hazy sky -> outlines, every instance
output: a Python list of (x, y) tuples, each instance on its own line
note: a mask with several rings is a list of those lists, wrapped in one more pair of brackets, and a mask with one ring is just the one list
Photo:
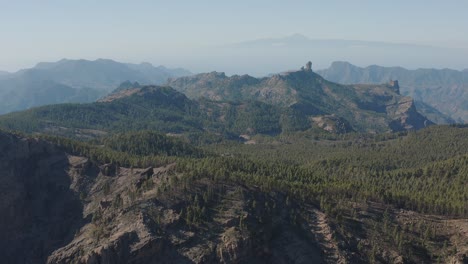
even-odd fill
[[(54, 61), (64, 58), (84, 58), (88, 59), (105, 58), (131, 62), (149, 61), (157, 65), (163, 63), (169, 66), (184, 66), (179, 55), (189, 56), (191, 49), (195, 51), (200, 47), (220, 45), (262, 38), (281, 37), (299, 33), (314, 39), (347, 39), (424, 44), (465, 49), (468, 45), (468, 0), (402, 0), (310, 1), (239, 0), (233, 1), (175, 1), (74, 0), (36, 0), (0, 0), (0, 70), (14, 71), (20, 68), (29, 67), (40, 61)], [(179, 56), (177, 60), (170, 59)]]

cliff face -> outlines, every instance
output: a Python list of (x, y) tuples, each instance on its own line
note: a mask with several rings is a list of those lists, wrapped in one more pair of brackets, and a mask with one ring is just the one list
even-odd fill
[[(121, 168), (114, 174), (109, 176), (99, 175), (87, 196), (84, 214), (93, 216), (91, 222), (82, 227), (71, 242), (53, 252), (48, 259), (48, 263), (70, 263), (75, 262), (91, 264), (130, 263), (286, 263), (315, 263), (342, 259), (341, 252), (337, 249), (322, 253), (322, 243), (331, 242), (324, 234), (320, 234), (310, 227), (316, 224), (318, 211), (310, 211), (311, 218), (303, 219), (294, 213), (295, 204), (285, 205), (285, 196), (278, 194), (265, 194), (258, 190), (229, 184), (217, 184), (206, 179), (198, 180), (188, 183), (181, 182), (176, 185), (170, 185), (173, 177), (173, 164), (162, 168), (132, 169)], [(148, 188), (154, 184), (159, 187)]]
[(27, 139), (0, 132), (0, 178), (0, 238), (0, 259), (5, 263), (42, 263), (54, 249), (63, 245), (72, 238), (75, 231), (82, 223), (82, 205), (76, 193), (70, 189), (71, 180), (67, 173), (69, 165), (67, 155), (48, 143), (34, 139)]
[(119, 167), (111, 164), (94, 164), (85, 157), (69, 155), (53, 145), (42, 140), (25, 138), (0, 132), (0, 169), (1, 173), (0, 183), (0, 259), (6, 263), (86, 263), (90, 264), (123, 263), (239, 263), (305, 263), (330, 261), (334, 262), (344, 259), (338, 248), (323, 251), (325, 243), (332, 243), (330, 230), (324, 233), (318, 232), (315, 228), (320, 217), (322, 227), (327, 225), (320, 212), (312, 208), (305, 214), (298, 214), (299, 206), (280, 193), (265, 193), (255, 188), (223, 183), (216, 183), (204, 178), (188, 182), (175, 172), (175, 163), (164, 167), (140, 169)]
[(419, 113), (416, 109), (414, 102), (411, 98), (407, 97), (395, 104), (387, 106), (387, 111), (389, 115), (393, 116), (393, 121), (389, 124), (393, 131), (408, 130), (415, 130), (423, 128), (433, 124), (433, 123)]

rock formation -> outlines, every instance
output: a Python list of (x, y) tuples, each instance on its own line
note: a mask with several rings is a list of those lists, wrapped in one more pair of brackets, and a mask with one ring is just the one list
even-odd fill
[[(113, 165), (95, 164), (87, 158), (68, 154), (52, 144), (39, 139), (31, 139), (0, 132), (0, 170), (2, 174), (0, 181), (0, 259), (5, 263), (80, 263), (93, 264), (138, 263), (235, 263), (243, 262), (260, 263), (308, 263), (327, 260), (336, 261), (340, 252), (322, 253), (314, 231), (307, 228), (310, 219), (304, 219), (303, 226), (294, 223), (292, 216), (299, 205), (292, 202), (285, 203), (286, 198), (283, 194), (264, 193), (254, 187), (239, 186), (202, 179), (186, 184), (169, 185), (174, 175), (174, 164), (156, 168), (117, 168)], [(203, 223), (187, 220), (187, 211), (195, 202), (201, 201), (210, 213)], [(110, 166), (113, 174), (108, 175)]]
[(309, 60), (306, 64), (305, 70), (308, 71), (312, 71), (312, 62), (310, 61)]

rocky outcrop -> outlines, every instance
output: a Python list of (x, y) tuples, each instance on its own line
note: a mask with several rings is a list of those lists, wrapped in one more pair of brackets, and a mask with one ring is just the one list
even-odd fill
[(329, 126), (318, 125), (329, 132), (334, 131), (383, 132), (410, 129), (418, 129), (433, 124), (418, 113), (414, 106), (405, 108), (405, 103), (408, 99), (400, 94), (400, 86), (398, 80), (393, 80), (386, 84), (372, 85), (342, 85), (328, 81), (312, 71), (312, 63), (308, 62), (306, 66), (297, 71), (290, 71), (264, 78), (255, 78), (248, 76), (233, 76), (229, 77), (222, 73), (216, 72), (169, 80), (168, 85), (178, 90), (185, 93), (192, 98), (206, 97), (216, 101), (229, 100), (235, 101), (255, 100), (281, 107), (297, 110), (302, 114), (316, 119), (315, 123), (325, 123), (316, 121), (324, 116), (333, 116), (348, 121), (348, 125), (336, 129)]
[(320, 116), (312, 117), (312, 121), (320, 128), (326, 131), (339, 134), (351, 132), (354, 130), (347, 120), (338, 117), (334, 115), (326, 115), (324, 116)]
[(416, 109), (414, 102), (411, 98), (407, 97), (394, 104), (387, 106), (387, 113), (394, 119), (389, 125), (393, 131), (414, 130), (419, 129), (435, 124), (429, 120), (425, 117), (420, 114)]
[[(301, 217), (295, 213), (299, 205), (292, 202), (285, 203), (284, 195), (272, 193), (268, 194), (253, 188), (224, 183), (214, 183), (207, 179), (200, 179), (188, 183), (181, 180), (174, 180), (174, 163), (164, 167), (142, 169), (117, 167), (111, 164), (95, 164), (85, 157), (74, 156), (43, 140), (26, 138), (6, 133), (0, 133), (0, 170), (2, 174), (0, 180), (0, 237), (9, 239), (0, 239), (0, 257), (4, 263), (83, 263), (91, 264), (124, 263), (240, 263), (281, 263), (285, 262), (306, 263), (310, 259), (324, 259), (310, 230), (303, 230), (292, 220)], [(190, 217), (189, 213), (202, 207), (205, 215), (202, 221)], [(293, 247), (283, 250), (285, 238)], [(302, 232), (309, 233), (310, 239), (304, 239)]]
[[(323, 262), (325, 257), (321, 251), (319, 242), (314, 240), (314, 234), (307, 228), (303, 230), (292, 219), (299, 216), (291, 213), (296, 205), (285, 206), (284, 196), (276, 194), (268, 195), (253, 189), (231, 185), (217, 185), (205, 180), (193, 182), (192, 185), (203, 190), (209, 186), (217, 193), (217, 198), (207, 202), (204, 206), (209, 213), (203, 222), (195, 223), (188, 222), (185, 210), (189, 210), (191, 201), (184, 197), (182, 188), (171, 187), (169, 192), (155, 196), (153, 190), (144, 191), (131, 200), (126, 188), (136, 184), (141, 175), (147, 173), (148, 169), (142, 170), (136, 169), (132, 172), (122, 168), (118, 178), (98, 177), (96, 185), (100, 185), (102, 180), (111, 180), (110, 189), (112, 194), (118, 193), (123, 200), (123, 204), (116, 206), (114, 201), (112, 206), (104, 209), (96, 207), (93, 201), (88, 204), (84, 211), (93, 215), (93, 221), (82, 228), (68, 245), (58, 249), (49, 256), (48, 263), (77, 263), (96, 264), (125, 263), (260, 263), (300, 263)], [(157, 168), (150, 179), (156, 183), (165, 184), (167, 175), (161, 174), (166, 168)], [(91, 191), (93, 200), (107, 199), (102, 191), (96, 192)], [(207, 195), (202, 192), (197, 197)], [(194, 194), (193, 189), (188, 190)]]
[(69, 188), (73, 181), (68, 174), (69, 162), (67, 154), (47, 142), (36, 139), (29, 139), (0, 132), (0, 183), (0, 246), (0, 258), (3, 263), (43, 263), (53, 250), (64, 245), (70, 241), (76, 231), (83, 223), (82, 213), (83, 207), (78, 194)]

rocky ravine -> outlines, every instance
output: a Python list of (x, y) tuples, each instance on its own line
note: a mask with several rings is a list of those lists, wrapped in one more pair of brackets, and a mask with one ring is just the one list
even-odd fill
[(5, 263), (219, 263), (314, 263), (344, 261), (344, 256), (331, 239), (323, 217), (314, 208), (306, 219), (299, 213), (298, 206), (281, 193), (265, 193), (253, 187), (217, 182), (205, 178), (188, 181), (175, 171), (175, 164), (169, 164), (163, 167), (142, 169), (117, 167), (109, 164), (95, 164), (85, 157), (69, 155), (53, 145), (42, 140), (25, 138), (0, 132), (0, 169), (2, 173), (0, 188), (0, 237), (9, 239), (0, 240), (0, 257)]

